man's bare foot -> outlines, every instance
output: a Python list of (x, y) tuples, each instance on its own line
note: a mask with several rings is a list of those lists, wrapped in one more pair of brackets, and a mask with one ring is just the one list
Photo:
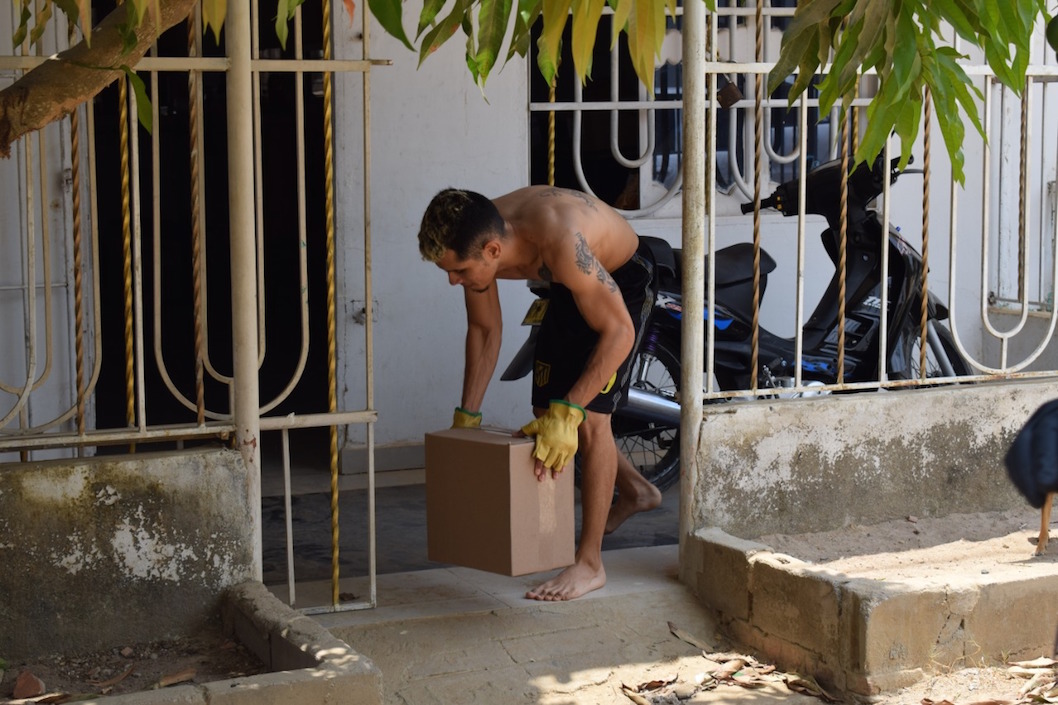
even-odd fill
[(526, 598), (544, 601), (562, 601), (571, 600), (603, 587), (606, 582), (605, 570), (601, 566), (596, 570), (588, 565), (577, 563), (564, 570), (554, 578), (526, 593)]
[(662, 499), (662, 493), (653, 485), (645, 482), (643, 487), (637, 487), (637, 492), (634, 496), (619, 492), (616, 500), (609, 510), (605, 527), (605, 533), (609, 534), (616, 530), (623, 522), (636, 513), (653, 510), (660, 506)]

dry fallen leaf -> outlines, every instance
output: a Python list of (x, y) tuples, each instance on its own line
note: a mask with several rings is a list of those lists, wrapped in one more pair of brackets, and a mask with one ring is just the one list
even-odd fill
[(634, 688), (629, 688), (629, 686), (622, 684), (622, 688), (627, 688), (635, 692), (640, 693), (656, 690), (676, 682), (678, 678), (678, 674), (662, 679), (656, 679), (640, 684)]
[(712, 650), (714, 647), (706, 641), (695, 636), (681, 629), (672, 622), (667, 623), (671, 633), (678, 638), (697, 648), (707, 651)]
[(626, 686), (622, 685), (621, 690), (630, 700), (638, 705), (651, 705), (650, 701), (630, 689)]
[(155, 689), (167, 687), (192, 680), (196, 674), (196, 669), (192, 668), (188, 668), (178, 672), (171, 674), (162, 677), (155, 686)]
[(712, 673), (713, 677), (719, 680), (726, 680), (731, 679), (734, 674), (741, 670), (747, 664), (741, 659), (733, 659), (723, 664), (721, 668)]
[[(795, 692), (819, 698), (827, 702), (835, 703), (840, 701), (828, 693), (810, 676), (801, 676), (793, 673), (785, 675), (785, 682), (788, 688)], [(927, 705), (924, 701), (923, 705)]]
[(134, 665), (130, 665), (124, 672), (114, 677), (104, 681), (89, 681), (90, 684), (99, 688), (104, 689), (111, 688), (118, 683), (127, 677), (133, 672), (135, 667)]
[(1009, 665), (1027, 668), (1049, 668), (1058, 665), (1058, 661), (1047, 657), (1040, 657), (1033, 660), (1014, 662)]

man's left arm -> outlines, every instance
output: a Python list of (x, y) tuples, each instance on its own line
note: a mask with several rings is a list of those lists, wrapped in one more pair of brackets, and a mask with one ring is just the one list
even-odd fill
[(539, 479), (544, 478), (544, 467), (558, 472), (571, 460), (578, 447), (578, 426), (586, 419), (587, 413), (584, 408), (612, 381), (619, 367), (631, 350), (634, 340), (634, 327), (620, 291), (613, 279), (594, 256), (580, 233), (575, 233), (576, 251), (557, 252), (549, 264), (554, 280), (569, 288), (579, 310), (587, 323), (598, 335), (598, 340), (580, 376), (562, 400), (551, 400), (547, 412), (522, 428), (522, 433), (537, 437), (533, 456), (538, 460), (536, 471)]
[(578, 232), (575, 236), (576, 252), (571, 262), (555, 275), (571, 292), (579, 311), (587, 323), (599, 336), (594, 349), (580, 376), (567, 395), (567, 401), (582, 406), (587, 405), (611, 382), (619, 367), (631, 351), (635, 337), (635, 329), (620, 290), (614, 280), (592, 253), (583, 237)]

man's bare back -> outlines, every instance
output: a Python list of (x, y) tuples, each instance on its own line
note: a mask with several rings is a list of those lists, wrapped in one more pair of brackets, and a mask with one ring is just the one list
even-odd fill
[(638, 247), (638, 237), (626, 220), (611, 207), (588, 194), (549, 186), (529, 186), (492, 200), (513, 231), (514, 237), (529, 244), (541, 254), (527, 265), (497, 272), (497, 278), (516, 279), (542, 278), (540, 272), (548, 253), (558, 247), (560, 240), (579, 233), (584, 239), (592, 254), (606, 270), (612, 272), (630, 259)]

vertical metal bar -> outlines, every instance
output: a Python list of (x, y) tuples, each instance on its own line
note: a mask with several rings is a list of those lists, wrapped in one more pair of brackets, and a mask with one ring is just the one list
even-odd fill
[[(325, 171), (326, 263), (327, 354), (328, 374), (328, 411), (333, 412), (337, 409), (336, 320), (335, 224), (333, 146), (333, 110), (332, 77), (330, 71), (323, 71), (323, 84)], [(331, 487), (332, 571), (332, 604), (336, 606), (339, 602), (340, 567), (339, 562), (339, 523), (338, 450), (337, 427), (329, 426)], [(323, 58), (330, 61), (332, 54), (331, 0), (322, 0)], [(367, 317), (370, 322), (370, 297), (366, 302)]]
[[(129, 182), (129, 144), (127, 79), (123, 74), (119, 79), (119, 135), (123, 253), (124, 349), (126, 409), (126, 422), (129, 427), (135, 426), (135, 402), (133, 344), (132, 245)], [(129, 448), (134, 449), (134, 443)]]
[(78, 433), (83, 435), (86, 429), (85, 408), (84, 302), (83, 283), (82, 229), (81, 182), (80, 116), (81, 108), (79, 107), (71, 111), (71, 150), (73, 255), (74, 312), (76, 408), (75, 421)]
[[(703, 253), (709, 253), (708, 266), (704, 274), (706, 282), (706, 298), (703, 304), (703, 316), (707, 305), (705, 332), (705, 358), (704, 389), (710, 393), (714, 391), (715, 343), (716, 328), (713, 324), (715, 317), (715, 241), (716, 231), (715, 208), (717, 157), (716, 127), (717, 123), (717, 73), (710, 73), (708, 83), (708, 95), (713, 97), (708, 104), (705, 139), (706, 145), (704, 156), (696, 155), (689, 161), (697, 166), (698, 162), (707, 163), (704, 200), (708, 220), (707, 241), (702, 247)], [(717, 13), (709, 15), (709, 27), (704, 39), (706, 52), (710, 61), (716, 61), (718, 56), (717, 43), (719, 23)], [(682, 171), (686, 170), (687, 161), (685, 157)], [(688, 108), (685, 103), (684, 108), (684, 117)], [(732, 115), (737, 116), (737, 108)], [(683, 151), (687, 154), (686, 144)]]
[[(881, 310), (879, 330), (878, 358), (879, 382), (884, 383), (888, 379), (889, 289), (889, 236), (888, 231), (890, 220), (891, 201), (890, 196), (891, 187), (890, 179), (886, 178), (883, 185), (881, 226), (885, 232), (880, 243), (881, 250), (879, 254), (881, 266), (880, 288)], [(890, 153), (891, 143), (887, 140), (883, 149), (883, 158), (888, 171), (891, 157)], [(953, 187), (955, 182), (953, 178)]]
[[(762, 182), (766, 176), (762, 172), (763, 147), (764, 77), (757, 72), (754, 76), (755, 93), (753, 143), (753, 163), (754, 167), (753, 196), (754, 207), (753, 216), (753, 293), (751, 335), (750, 388), (754, 392), (758, 389), (759, 363), (760, 262), (761, 246), (761, 196)], [(763, 0), (756, 0), (755, 21), (755, 58), (759, 62), (763, 61)]]
[(806, 217), (805, 213), (807, 194), (806, 187), (807, 165), (809, 156), (807, 147), (808, 113), (809, 108), (807, 91), (802, 93), (799, 114), (799, 127), (801, 138), (799, 142), (800, 159), (798, 161), (799, 174), (797, 224), (797, 260), (795, 304), (794, 371), (794, 384), (799, 387), (802, 383), (802, 375), (804, 308)]
[(250, 3), (236, 2), (229, 5), (225, 29), (227, 51), (230, 63), (227, 78), (227, 123), (231, 273), (233, 359), (233, 417), (237, 447), (242, 454), (247, 472), (247, 492), (251, 513), (255, 580), (262, 577), (260, 437), (257, 331), (256, 249), (254, 223), (254, 206), (252, 93)]
[(929, 225), (930, 207), (932, 108), (931, 91), (927, 84), (923, 92), (923, 170), (921, 255), (922, 269), (920, 282), (919, 341), (919, 377), (924, 380), (928, 376), (927, 363), (928, 282), (929, 260)]
[[(262, 159), (263, 151), (261, 97), (260, 87), (262, 76), (260, 72), (255, 72), (253, 79), (254, 108), (253, 112), (254, 136), (257, 147), (255, 151), (255, 186), (257, 195), (256, 202), (256, 230), (258, 261), (263, 264), (257, 268), (258, 314), (258, 365), (262, 366), (266, 353), (267, 336), (265, 326), (266, 296), (265, 275), (263, 263), (265, 259), (264, 222), (263, 166)], [(259, 33), (259, 3), (252, 4), (252, 59), (258, 59), (260, 50)], [(295, 39), (298, 44), (297, 58), (302, 58), (300, 51), (300, 25), (296, 25)], [(295, 79), (300, 81), (300, 72)], [(300, 18), (300, 7), (296, 13)], [(297, 161), (301, 169), (301, 159)]]
[(289, 445), (289, 429), (283, 428), (281, 432), (284, 491), (285, 525), (288, 592), (288, 604), (293, 608), (296, 604), (296, 593), (293, 545), (291, 479)]
[(839, 231), (837, 268), (839, 277), (838, 310), (837, 370), (836, 383), (840, 385), (844, 384), (845, 327), (846, 306), (848, 213), (848, 200), (849, 142), (850, 117), (849, 108), (842, 109), (841, 132), (840, 225)]
[[(363, 138), (364, 142), (364, 193), (363, 197), (365, 309), (365, 349), (366, 401), (367, 409), (371, 410), (375, 408), (373, 352), (373, 311), (371, 185), (370, 175), (371, 153), (371, 71), (369, 67), (362, 75)], [(369, 580), (370, 603), (373, 608), (377, 603), (376, 574), (375, 466), (375, 426), (373, 421), (367, 424), (369, 554)], [(370, 27), (367, 4), (363, 2), (363, 59), (370, 58)]]
[[(683, 461), (680, 498), (680, 540), (681, 552), (696, 523), (691, 515), (693, 491), (698, 479), (697, 452), (703, 412), (702, 404), (704, 313), (704, 248), (706, 188), (705, 175), (709, 174), (710, 187), (715, 176), (713, 165), (705, 162), (705, 122), (701, 119), (706, 110), (705, 61), (704, 43), (705, 33), (705, 3), (691, 2), (684, 7), (683, 35), (684, 89), (683, 121), (684, 141), (684, 178), (682, 212), (683, 270), (683, 310), (681, 352), (681, 389), (686, 390), (681, 403), (680, 450)], [(709, 207), (710, 239), (715, 227), (715, 208)], [(715, 96), (716, 75), (711, 73), (708, 96)], [(709, 101), (710, 123), (715, 125), (715, 99)], [(715, 137), (710, 137), (710, 147), (715, 150)]]
[[(203, 329), (203, 274), (202, 263), (203, 239), (202, 224), (204, 220), (201, 208), (201, 191), (200, 186), (202, 182), (199, 120), (200, 110), (200, 97), (199, 86), (201, 74), (193, 69), (188, 71), (188, 92), (189, 112), (188, 116), (189, 138), (190, 212), (191, 221), (193, 328), (195, 357), (194, 374), (196, 418), (198, 424), (203, 425), (205, 421)], [(197, 6), (187, 19), (187, 44), (189, 57), (198, 57), (201, 38), (197, 22), (198, 10)]]
[[(138, 121), (137, 128), (131, 136), (131, 180), (133, 204), (132, 211), (136, 216), (132, 223), (132, 288), (133, 310), (133, 351), (136, 382), (134, 386), (138, 427), (142, 431), (147, 429), (147, 421), (145, 409), (144, 361), (142, 266), (142, 237), (140, 171), (138, 128)], [(131, 109), (130, 115), (137, 115), (135, 92), (130, 92), (128, 98)], [(160, 226), (156, 216), (153, 227), (158, 230)], [(157, 127), (152, 136), (152, 142), (157, 139)], [(156, 179), (158, 166), (156, 157), (154, 166)], [(155, 199), (159, 198), (155, 189)]]
[[(45, 364), (39, 375), (34, 381), (33, 388), (38, 388), (50, 374), (53, 357), (52, 309), (50, 220), (46, 211), (42, 208), (40, 229), (41, 235), (41, 253), (42, 281), (44, 297), (44, 312)], [(38, 174), (41, 205), (51, 203), (48, 188), (47, 155), (47, 131), (42, 129), (39, 133), (39, 167)]]

